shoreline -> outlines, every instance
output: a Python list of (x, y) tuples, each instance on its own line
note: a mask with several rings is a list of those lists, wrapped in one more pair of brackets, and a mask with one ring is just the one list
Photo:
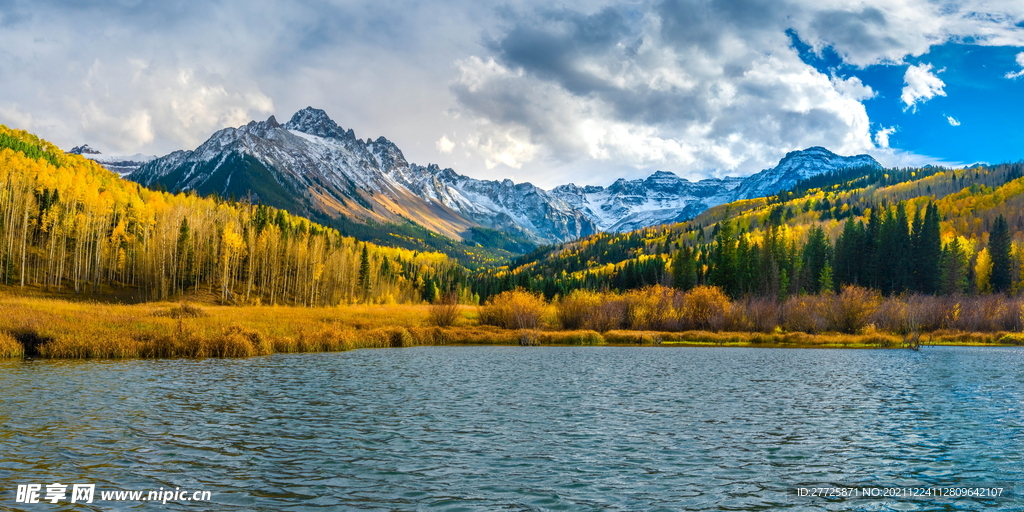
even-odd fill
[(136, 359), (246, 357), (280, 353), (333, 352), (367, 348), (391, 348), (421, 346), (521, 346), (620, 346), (810, 348), (829, 349), (896, 349), (920, 346), (980, 346), (1003, 347), (1024, 345), (1024, 337), (1019, 333), (1002, 332), (982, 333), (947, 331), (920, 333), (919, 337), (871, 331), (859, 334), (784, 332), (765, 333), (690, 331), (679, 332), (612, 330), (601, 333), (587, 330), (512, 330), (479, 324), (477, 307), (460, 305), (455, 325), (448, 327), (430, 326), (428, 305), (350, 305), (322, 308), (278, 306), (224, 306), (161, 302), (124, 305), (5, 294), (0, 296), (0, 358), (65, 359)]

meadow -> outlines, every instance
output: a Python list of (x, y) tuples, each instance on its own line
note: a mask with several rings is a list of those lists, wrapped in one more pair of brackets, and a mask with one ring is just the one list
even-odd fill
[[(844, 322), (821, 312), (829, 307), (824, 300), (851, 308), (851, 297), (804, 296), (798, 306), (781, 304), (773, 310), (777, 323), (760, 330), (754, 320), (765, 314), (766, 304), (724, 300), (712, 289), (698, 289), (676, 297), (659, 288), (620, 296), (571, 295), (555, 303), (546, 303), (538, 296), (522, 292), (508, 292), (481, 306), (446, 304), (345, 305), (329, 307), (246, 306), (185, 302), (149, 302), (137, 304), (115, 304), (9, 293), (0, 293), (0, 357), (97, 358), (247, 357), (277, 353), (342, 351), (363, 348), (404, 347), (422, 345), (581, 345), (736, 346), (847, 348), (913, 348), (923, 344), (989, 345), (1020, 345), (1024, 340), (1019, 333), (1009, 330), (971, 331), (947, 328), (909, 331), (890, 324), (886, 330), (878, 328), (900, 305), (908, 303), (879, 302), (872, 305), (872, 317), (865, 312), (849, 332), (829, 328), (827, 321)], [(680, 302), (678, 307), (658, 302), (672, 299)], [(809, 316), (824, 319), (817, 327)], [(609, 309), (620, 317), (609, 320)]]

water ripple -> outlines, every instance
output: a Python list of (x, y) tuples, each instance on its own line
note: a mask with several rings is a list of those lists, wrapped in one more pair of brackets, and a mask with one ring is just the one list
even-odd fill
[[(919, 352), (707, 348), (423, 347), (326, 354), (280, 355), (242, 360), (72, 361), (0, 361), (0, 508), (15, 508), (13, 489), (19, 483), (95, 483), (100, 490), (175, 488), (212, 491), (216, 510), (844, 510), (1024, 510), (1020, 501), (817, 500), (795, 497), (794, 487), (816, 485), (929, 485), (1016, 482), (1024, 475), (1024, 351), (999, 348), (926, 348)], [(143, 503), (104, 503), (101, 510), (130, 510)], [(203, 510), (200, 504), (167, 503), (168, 510)]]

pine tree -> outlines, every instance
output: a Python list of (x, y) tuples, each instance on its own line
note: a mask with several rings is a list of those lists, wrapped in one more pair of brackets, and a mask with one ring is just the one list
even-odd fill
[(831, 248), (824, 230), (819, 226), (815, 226), (810, 229), (807, 243), (803, 249), (803, 286), (806, 291), (816, 294), (821, 291), (821, 275), (826, 266), (829, 266)]
[(968, 258), (958, 239), (955, 238), (942, 249), (941, 266), (941, 286), (940, 290), (942, 294), (950, 295), (966, 293), (968, 283)]
[(367, 244), (364, 243), (362, 249), (360, 260), (358, 283), (363, 295), (364, 302), (368, 297), (370, 289), (370, 267), (369, 254)]
[(992, 267), (989, 281), (993, 292), (998, 293), (1008, 292), (1012, 283), (1011, 278), (1011, 239), (1006, 220), (1001, 213), (994, 221), (990, 235), (988, 248)]
[(696, 260), (695, 256), (689, 247), (685, 247), (676, 252), (672, 260), (672, 269), (673, 287), (683, 290), (688, 290), (696, 286)]
[(940, 222), (938, 208), (934, 203), (929, 203), (926, 207), (922, 222), (915, 221), (913, 261), (914, 289), (925, 294), (934, 294), (940, 291), (941, 285), (941, 271), (942, 247), (940, 233)]

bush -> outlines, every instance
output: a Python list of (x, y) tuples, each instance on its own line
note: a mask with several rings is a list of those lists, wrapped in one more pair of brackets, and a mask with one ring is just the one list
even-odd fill
[(824, 301), (820, 296), (799, 295), (788, 297), (782, 308), (783, 326), (786, 330), (795, 332), (814, 333), (821, 332), (827, 328), (827, 322), (823, 311)]
[(872, 322), (879, 331), (901, 334), (912, 332), (917, 328), (912, 321), (907, 303), (901, 297), (889, 297), (878, 305), (870, 316), (871, 324)]
[[(771, 298), (762, 297), (758, 298), (747, 298), (740, 303), (734, 306), (734, 309), (746, 313), (743, 316), (747, 324), (748, 329), (756, 332), (767, 333), (772, 333), (781, 324), (781, 308), (779, 303)], [(737, 319), (738, 315), (734, 314), (733, 324), (739, 323)]]
[(480, 310), (479, 319), (482, 324), (498, 326), (507, 329), (536, 329), (540, 327), (542, 319), (546, 312), (548, 306), (540, 295), (518, 290), (504, 292), (491, 298)]
[(570, 330), (583, 329), (601, 306), (603, 302), (602, 294), (587, 290), (574, 290), (568, 295), (561, 298), (556, 305), (556, 316), (563, 329)]
[(717, 331), (722, 329), (727, 319), (731, 304), (727, 295), (718, 286), (699, 286), (689, 291), (684, 295), (680, 312), (680, 323), (685, 326), (703, 330)]
[(880, 298), (877, 292), (862, 287), (851, 285), (845, 285), (839, 294), (831, 298), (825, 311), (828, 321), (827, 329), (850, 334), (858, 333), (867, 326), (869, 319), (878, 306)]
[(603, 333), (611, 330), (620, 329), (626, 322), (627, 309), (627, 304), (625, 300), (615, 295), (605, 295), (601, 304), (596, 309), (591, 317), (586, 323), (587, 328)]
[(428, 316), (428, 320), (431, 325), (439, 327), (449, 327), (454, 325), (459, 315), (458, 297), (456, 293), (452, 292), (436, 299), (430, 307)]
[(170, 317), (175, 319), (208, 317), (208, 314), (201, 308), (187, 303), (183, 303), (178, 306), (165, 310), (155, 312), (153, 316), (159, 316)]
[(675, 314), (673, 306), (673, 290), (664, 286), (656, 285), (639, 290), (635, 290), (625, 295), (626, 305), (626, 318), (628, 328), (636, 330), (667, 330), (675, 320)]

